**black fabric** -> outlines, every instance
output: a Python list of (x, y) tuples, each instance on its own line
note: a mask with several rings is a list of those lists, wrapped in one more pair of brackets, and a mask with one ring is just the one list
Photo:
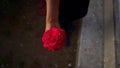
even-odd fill
[(69, 21), (74, 21), (75, 20), (83, 17), (87, 14), (89, 2), (89, 0), (60, 0), (60, 4), (59, 13), (60, 22), (62, 20), (67, 21), (71, 22)]

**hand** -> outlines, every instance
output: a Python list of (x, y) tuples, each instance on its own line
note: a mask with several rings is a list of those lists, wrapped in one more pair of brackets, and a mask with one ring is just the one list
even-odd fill
[(46, 25), (45, 30), (46, 31), (52, 28), (53, 27), (61, 28), (60, 27), (60, 26), (59, 22), (55, 22), (49, 23), (47, 21)]

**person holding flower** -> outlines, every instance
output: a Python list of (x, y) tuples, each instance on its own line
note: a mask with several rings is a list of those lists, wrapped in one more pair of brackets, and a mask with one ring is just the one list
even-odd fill
[(46, 20), (45, 31), (42, 38), (42, 41), (45, 48), (49, 48), (47, 49), (51, 51), (60, 50), (67, 42), (66, 37), (67, 33), (66, 35), (68, 25), (75, 20), (82, 18), (86, 15), (88, 10), (89, 0), (45, 0), (46, 4)]

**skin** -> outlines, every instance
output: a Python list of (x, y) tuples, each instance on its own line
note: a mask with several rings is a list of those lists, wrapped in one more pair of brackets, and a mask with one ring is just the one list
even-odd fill
[(47, 9), (46, 18), (46, 24), (45, 31), (48, 30), (53, 27), (57, 27), (60, 28), (59, 20), (58, 16), (59, 18), (59, 6), (60, 0), (46, 0), (46, 11)]

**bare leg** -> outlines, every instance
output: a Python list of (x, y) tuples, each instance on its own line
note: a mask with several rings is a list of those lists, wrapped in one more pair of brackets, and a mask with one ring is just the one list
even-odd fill
[(53, 27), (57, 27), (60, 28), (59, 19), (59, 4), (60, 0), (46, 0), (47, 9), (46, 18), (46, 26), (45, 30), (48, 30)]

